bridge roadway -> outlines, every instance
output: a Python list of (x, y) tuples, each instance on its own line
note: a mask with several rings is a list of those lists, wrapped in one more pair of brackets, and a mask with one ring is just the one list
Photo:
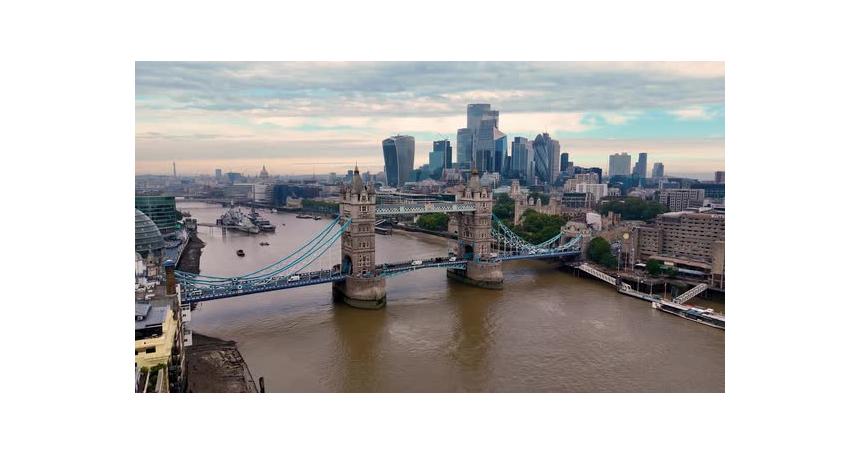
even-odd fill
[[(182, 293), (182, 302), (193, 303), (252, 294), (307, 286), (342, 281), (346, 279), (347, 275), (330, 269), (325, 269), (288, 276), (277, 276), (262, 280), (238, 280), (232, 283), (202, 288), (187, 287)], [(435, 257), (437, 258), (420, 259), (394, 263), (377, 264), (376, 273), (381, 276), (391, 276), (427, 268), (464, 268), (469, 261), (465, 259), (457, 259), (452, 261), (450, 257)], [(492, 261), (507, 261), (525, 259), (544, 259), (564, 257), (579, 254), (579, 249), (574, 251), (527, 254), (516, 253), (494, 257)], [(300, 279), (290, 279), (297, 275)], [(180, 278), (180, 283), (185, 287)]]

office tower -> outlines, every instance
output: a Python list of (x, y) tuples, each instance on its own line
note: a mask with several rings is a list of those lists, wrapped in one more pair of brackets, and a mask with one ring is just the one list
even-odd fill
[(617, 153), (609, 156), (609, 177), (611, 178), (615, 176), (624, 176), (626, 177), (630, 175), (631, 157), (626, 153)]
[(452, 165), (451, 161), (452, 157), (452, 149), (449, 141), (447, 140), (433, 141), (433, 149), (430, 154), (429, 167), (430, 172), (433, 172), (437, 170), (450, 168)]
[(402, 186), (407, 180), (414, 166), (414, 160), (415, 140), (413, 136), (396, 135), (382, 141), (385, 166), (386, 179), (389, 186), (396, 187)]
[(561, 153), (561, 172), (566, 172), (569, 166), (569, 155), (566, 151), (565, 153)]
[(135, 196), (135, 208), (143, 213), (153, 221), (163, 235), (171, 234), (177, 230), (178, 224), (177, 214), (175, 200), (175, 196)]
[(652, 178), (662, 178), (664, 175), (664, 167), (662, 162), (655, 162), (653, 166), (652, 173)]
[[(465, 128), (475, 131), (479, 129), (481, 121), (492, 112), (490, 104), (469, 104), (467, 107), (467, 127)], [(495, 111), (495, 116), (498, 120), (498, 111)]]
[(491, 110), (490, 104), (468, 104), (467, 109), (467, 128), (459, 129), (457, 133), (457, 161), (460, 168), (468, 167), (473, 161), (479, 171), (501, 171), (507, 155), (507, 140), (505, 134), (498, 130), (499, 120), (499, 111)]
[(535, 176), (540, 181), (552, 185), (559, 175), (560, 145), (558, 141), (552, 139), (548, 133), (543, 133), (536, 137), (533, 143), (535, 158)]
[(637, 175), (640, 178), (647, 178), (647, 153), (639, 153), (638, 160), (633, 170), (633, 174)]
[(473, 160), (473, 130), (466, 128), (457, 130), (457, 159), (458, 167), (462, 168), (466, 168), (470, 167)]
[(534, 150), (532, 141), (524, 137), (515, 137), (511, 147), (511, 167), (510, 171), (513, 176), (525, 179), (530, 184), (534, 181)]
[[(442, 152), (439, 154), (440, 166), (438, 167), (447, 169), (452, 167), (452, 148), (449, 139), (443, 139), (445, 140), (433, 141), (433, 152), (437, 151)], [(431, 159), (431, 169), (433, 168)]]
[(481, 121), (477, 132), (475, 144), (475, 159), (477, 170), (484, 172), (501, 172), (504, 161), (507, 154), (507, 136), (498, 129), (498, 111), (492, 111)]
[(714, 178), (715, 183), (725, 183), (725, 171), (716, 171), (715, 174), (715, 180)]
[(177, 176), (175, 160), (172, 164), (173, 168), (173, 177), (176, 178)]
[(222, 176), (222, 169), (215, 169), (215, 178), (220, 180)]

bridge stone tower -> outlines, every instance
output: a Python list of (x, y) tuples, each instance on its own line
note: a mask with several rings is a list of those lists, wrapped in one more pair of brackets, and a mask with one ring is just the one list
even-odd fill
[(468, 212), (458, 213), (458, 257), (471, 259), (466, 266), (466, 270), (448, 269), (447, 273), (448, 277), (484, 288), (501, 289), (503, 280), (502, 267), (500, 262), (491, 258), (492, 230), (492, 194), (488, 189), (481, 186), (477, 170), (473, 163), (469, 182), (462, 191), (457, 194), (457, 201), (472, 204), (476, 207), (476, 212)]
[(334, 292), (352, 307), (375, 309), (383, 307), (386, 302), (385, 279), (376, 275), (375, 246), (376, 194), (372, 184), (365, 185), (356, 166), (351, 183), (341, 189), (340, 217), (351, 219), (351, 224), (341, 237), (341, 270), (348, 274), (346, 280), (333, 285)]

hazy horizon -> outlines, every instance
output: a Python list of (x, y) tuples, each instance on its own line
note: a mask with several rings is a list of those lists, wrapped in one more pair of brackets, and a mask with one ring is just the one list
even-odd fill
[(415, 167), (427, 163), (433, 140), (449, 138), (456, 158), (456, 129), (465, 127), (467, 103), (489, 103), (500, 112), (499, 127), (511, 142), (517, 135), (532, 139), (544, 130), (561, 143), (561, 152), (567, 152), (575, 166), (608, 168), (608, 154), (627, 151), (635, 164), (637, 153), (648, 152), (648, 173), (654, 162), (664, 162), (667, 175), (702, 178), (724, 168), (724, 64), (720, 62), (614, 62), (356, 62), (222, 63), (138, 62), (136, 66), (136, 174), (171, 175), (174, 160), (180, 175), (212, 174), (215, 168), (256, 176), (263, 164), (272, 175), (340, 174), (357, 164), (362, 171), (381, 172), (383, 165), (381, 141), (394, 134), (407, 134), (416, 137)]

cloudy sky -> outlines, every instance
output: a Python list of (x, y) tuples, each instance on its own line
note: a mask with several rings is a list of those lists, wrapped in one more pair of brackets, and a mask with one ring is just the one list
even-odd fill
[(637, 63), (467, 62), (369, 62), (209, 63), (137, 62), (136, 67), (136, 173), (167, 174), (175, 160), (179, 174), (211, 174), (215, 167), (255, 175), (264, 163), (271, 173), (289, 175), (346, 171), (357, 162), (361, 170), (382, 171), (381, 140), (394, 134), (408, 134), (416, 137), (416, 166), (427, 162), (432, 140), (449, 137), (455, 150), (456, 129), (465, 127), (467, 103), (489, 103), (500, 112), (499, 127), (511, 140), (516, 136), (534, 137), (544, 130), (559, 141), (576, 165), (607, 167), (610, 152), (649, 152), (649, 164), (662, 160), (669, 175), (707, 177), (724, 168), (724, 63), (670, 62)]

